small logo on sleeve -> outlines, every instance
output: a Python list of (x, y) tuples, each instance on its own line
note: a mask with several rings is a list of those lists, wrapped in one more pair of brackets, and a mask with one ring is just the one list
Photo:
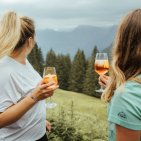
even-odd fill
[(124, 112), (120, 112), (119, 111), (118, 116), (124, 119), (127, 119), (127, 117), (125, 113)]

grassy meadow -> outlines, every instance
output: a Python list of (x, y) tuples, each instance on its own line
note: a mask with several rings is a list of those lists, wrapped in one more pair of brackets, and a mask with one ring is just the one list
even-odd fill
[[(51, 134), (49, 135), (51, 141), (107, 141), (107, 105), (104, 103), (99, 99), (79, 93), (66, 91), (58, 89), (50, 100), (58, 104), (57, 105), (56, 107), (52, 109), (47, 109), (47, 118), (52, 122), (53, 126), (53, 130)], [(49, 100), (48, 98), (47, 103)]]

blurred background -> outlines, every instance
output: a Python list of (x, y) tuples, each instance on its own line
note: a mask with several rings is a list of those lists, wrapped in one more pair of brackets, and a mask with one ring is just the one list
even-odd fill
[(52, 132), (48, 134), (50, 141), (107, 141), (107, 104), (100, 101), (101, 93), (96, 93), (95, 90), (99, 88), (98, 81), (98, 74), (95, 73), (94, 68), (95, 56), (97, 52), (107, 52), (109, 56), (109, 60), (111, 60), (111, 51), (115, 35), (118, 25), (122, 19), (128, 12), (141, 7), (141, 0), (123, 0), (125, 1), (117, 0), (0, 0), (0, 19), (4, 12), (10, 10), (15, 11), (20, 15), (25, 15), (30, 17), (35, 21), (36, 29), (36, 46), (28, 57), (29, 60), (33, 66), (42, 76), (43, 74), (43, 68), (46, 66), (54, 66), (56, 69), (60, 88), (55, 93), (51, 100), (56, 102), (57, 106), (51, 109), (47, 108), (47, 118), (52, 124)]
[(91, 55), (92, 50), (95, 45), (101, 50), (107, 47), (112, 43), (117, 26), (122, 17), (128, 12), (134, 9), (141, 7), (141, 3), (140, 0), (126, 0), (122, 1), (118, 0), (61, 0), (0, 0), (0, 17), (4, 11), (13, 10), (17, 12), (22, 15), (26, 15), (34, 19), (36, 24), (37, 32), (37, 41), (39, 46), (46, 56), (46, 52), (52, 48), (54, 49), (56, 53), (61, 53), (65, 54), (68, 53), (72, 56), (74, 56), (78, 48), (84, 50), (87, 57)]

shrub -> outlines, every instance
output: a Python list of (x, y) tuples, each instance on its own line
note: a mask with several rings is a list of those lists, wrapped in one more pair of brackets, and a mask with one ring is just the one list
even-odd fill
[(73, 108), (74, 106), (74, 104), (72, 100), (71, 105), (69, 108), (65, 107), (60, 107), (58, 111), (58, 112), (51, 110), (52, 111), (48, 111), (48, 118), (50, 121), (52, 125), (52, 132), (48, 135), (50, 141), (97, 141), (107, 141), (107, 122), (101, 120), (96, 114), (92, 117), (91, 117), (88, 115), (86, 115), (74, 112)]

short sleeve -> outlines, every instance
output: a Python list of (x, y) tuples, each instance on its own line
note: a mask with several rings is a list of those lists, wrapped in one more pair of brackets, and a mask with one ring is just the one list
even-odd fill
[(12, 76), (14, 75), (9, 74), (8, 76), (2, 75), (4, 76), (0, 76), (1, 79), (0, 84), (0, 112), (4, 112), (6, 109), (14, 104), (18, 103), (17, 102), (21, 97), (20, 91), (17, 89), (19, 89), (17, 83), (15, 83), (16, 77)]
[(135, 82), (129, 81), (127, 81), (123, 89), (118, 89), (116, 90), (114, 95), (109, 105), (108, 117), (108, 121), (122, 126), (129, 129), (134, 130), (141, 130), (141, 84)]

